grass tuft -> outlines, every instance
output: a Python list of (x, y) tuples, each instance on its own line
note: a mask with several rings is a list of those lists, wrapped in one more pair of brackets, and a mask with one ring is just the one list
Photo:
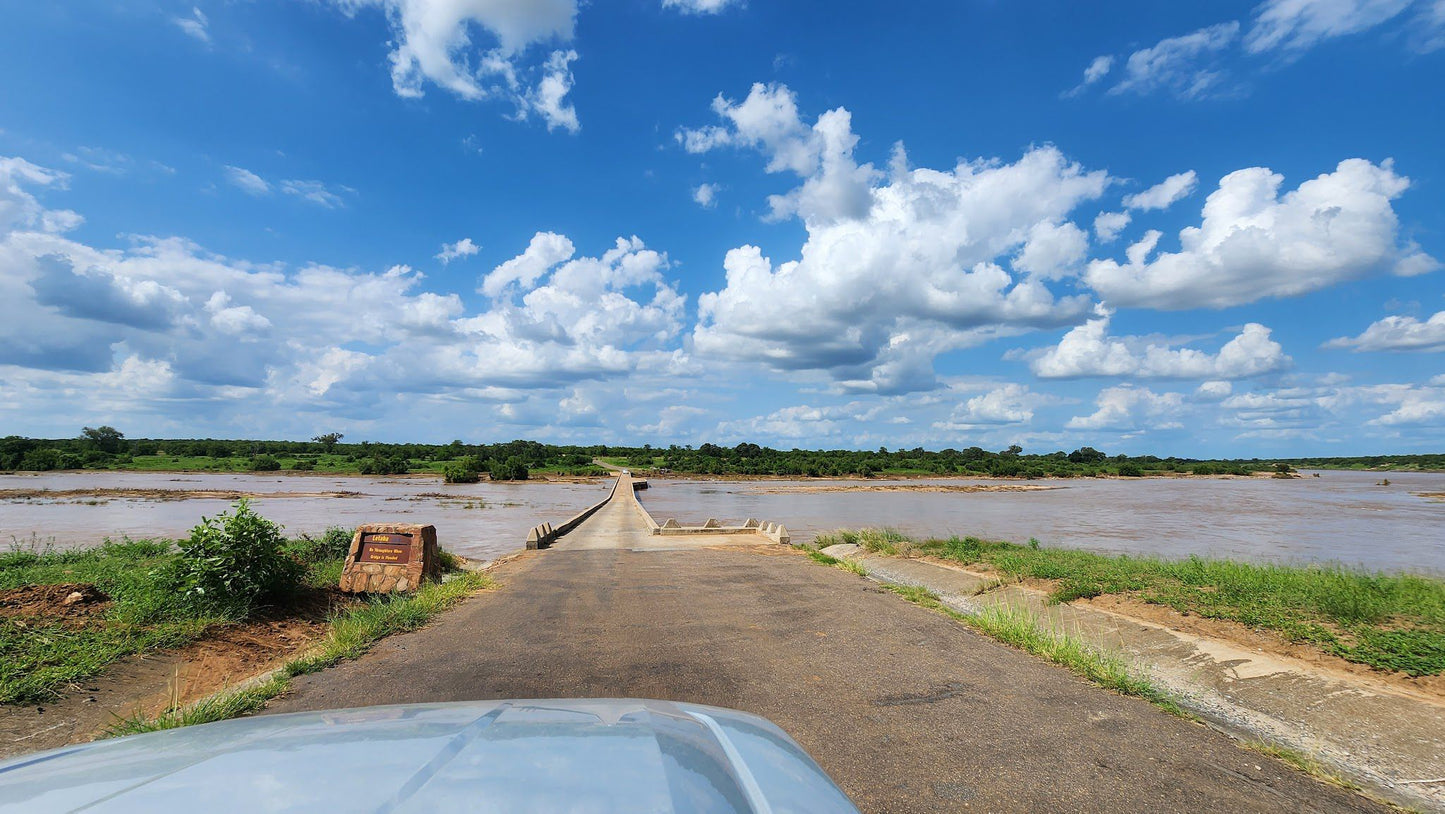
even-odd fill
[(1057, 664), (1094, 683), (1123, 694), (1142, 698), (1176, 715), (1188, 717), (1165, 693), (1118, 655), (1104, 652), (1075, 637), (1055, 632), (1042, 625), (1035, 615), (1024, 609), (989, 608), (976, 615), (964, 614), (944, 604), (937, 594), (921, 586), (888, 584), (883, 587), (911, 602), (945, 614), (995, 639)]
[(816, 562), (838, 568), (862, 577), (866, 577), (868, 573), (866, 568), (860, 563), (846, 559), (834, 557), (814, 548), (804, 548), (805, 553)]

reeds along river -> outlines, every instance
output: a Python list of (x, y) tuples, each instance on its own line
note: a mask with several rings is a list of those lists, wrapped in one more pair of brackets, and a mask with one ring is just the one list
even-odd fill
[[(888, 526), (913, 535), (970, 535), (1108, 552), (1181, 557), (1192, 554), (1270, 562), (1334, 562), (1371, 569), (1445, 575), (1445, 498), (1445, 473), (1326, 472), (1293, 480), (1222, 478), (1075, 479), (1028, 481), (936, 480), (744, 481), (654, 480), (642, 501), (660, 522), (671, 516), (685, 522), (755, 518), (785, 522), (797, 542), (840, 527)], [(235, 492), (251, 493), (257, 509), (295, 534), (385, 520), (435, 524), (443, 545), (466, 556), (486, 558), (521, 548), (528, 529), (540, 521), (561, 521), (600, 498), (608, 486), (602, 482), (445, 485), (439, 479), (221, 474), (71, 472), (0, 475), (0, 544), (37, 539), (63, 547), (96, 544), (106, 537), (182, 537), (201, 517), (225, 511)], [(25, 497), (23, 491), (66, 492), (65, 496)], [(965, 491), (972, 486), (1005, 491)]]

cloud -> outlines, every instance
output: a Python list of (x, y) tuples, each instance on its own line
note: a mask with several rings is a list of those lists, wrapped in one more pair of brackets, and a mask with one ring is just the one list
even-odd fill
[(1414, 0), (1266, 0), (1254, 11), (1254, 21), (1244, 41), (1245, 50), (1256, 54), (1276, 50), (1299, 52), (1309, 49), (1324, 40), (1365, 31), (1395, 18), (1411, 6)]
[(1240, 379), (1278, 371), (1290, 366), (1291, 361), (1280, 344), (1270, 338), (1271, 330), (1257, 323), (1248, 324), (1214, 354), (1185, 347), (1178, 348), (1137, 337), (1109, 337), (1110, 314), (1105, 312), (1098, 317), (1070, 330), (1059, 343), (1032, 360), (1031, 368), (1035, 375), (1044, 378), (1115, 377)]
[(77, 214), (68, 210), (53, 210), (45, 208), (27, 187), (65, 188), (70, 178), (68, 174), (38, 166), (21, 158), (0, 156), (0, 232), (15, 227), (27, 228), (38, 227), (51, 232), (69, 231), (84, 220)]
[[(1073, 323), (1092, 306), (1084, 297), (1056, 297), (1043, 278), (1060, 274), (1077, 255), (1081, 232), (1065, 219), (1081, 202), (1100, 197), (1108, 181), (1106, 173), (1086, 171), (1051, 146), (1033, 148), (1013, 164), (994, 160), (965, 161), (946, 171), (909, 167), (900, 144), (886, 174), (856, 160), (850, 114), (841, 108), (821, 114), (810, 127), (801, 121), (793, 93), (785, 86), (756, 84), (741, 104), (719, 96), (712, 105), (726, 125), (678, 131), (678, 142), (694, 153), (734, 146), (759, 150), (769, 171), (801, 177), (801, 185), (769, 200), (774, 216), (800, 217), (808, 235), (799, 257), (776, 265), (755, 245), (735, 247), (724, 256), (725, 288), (701, 296), (693, 346), (699, 354), (765, 364), (779, 371), (819, 370), (847, 391), (893, 393), (935, 387), (931, 361), (937, 354), (999, 335)], [(997, 262), (1009, 257), (1042, 274), (1012, 275)]]
[(693, 189), (693, 200), (705, 209), (711, 209), (716, 207), (716, 195), (720, 189), (719, 185), (711, 183), (703, 183)]
[(741, 5), (741, 0), (662, 0), (662, 7), (676, 9), (686, 14), (704, 15), (717, 14), (731, 6)]
[(566, 102), (566, 97), (573, 85), (574, 79), (569, 65), (579, 57), (575, 50), (553, 52), (546, 63), (544, 76), (527, 98), (531, 108), (541, 115), (549, 130), (561, 128), (576, 135), (580, 130), (580, 124), (575, 108)]
[(258, 175), (246, 169), (236, 166), (228, 165), (224, 167), (227, 182), (251, 195), (258, 196), (269, 194), (271, 190), (271, 185)]
[(297, 197), (307, 202), (329, 209), (341, 208), (345, 206), (345, 201), (340, 193), (355, 193), (350, 188), (342, 186), (333, 187), (319, 180), (288, 179), (280, 182), (280, 189), (286, 194)]
[(1335, 171), (1310, 180), (1280, 197), (1281, 176), (1258, 166), (1226, 175), (1204, 204), (1202, 225), (1180, 231), (1181, 251), (1163, 252), (1149, 260), (1163, 234), (1152, 230), (1127, 250), (1127, 263), (1106, 259), (1091, 261), (1083, 279), (1112, 306), (1144, 307), (1173, 310), (1203, 307), (1221, 308), (1273, 297), (1293, 296), (1383, 272), (1399, 275), (1421, 274), (1438, 268), (1439, 263), (1414, 245), (1398, 242), (1398, 221), (1391, 203), (1411, 185), (1409, 179), (1395, 173), (1391, 161), (1376, 165), (1361, 158), (1342, 161)]
[(1200, 383), (1195, 392), (1195, 400), (1203, 402), (1218, 402), (1230, 396), (1234, 390), (1231, 381), (1211, 380)]
[[(50, 215), (26, 190), (59, 183), (60, 175), (26, 162), (0, 159), (13, 184), (0, 184), (0, 211), (11, 213), (0, 233), (0, 374), (8, 395), (23, 389), (28, 406), (59, 404), (67, 417), (98, 408), (91, 389), (132, 376), (138, 384), (130, 399), (118, 393), (115, 402), (134, 412), (180, 400), (205, 407), (206, 422), (224, 413), (267, 412), (271, 420), (302, 423), (307, 410), (354, 417), (378, 416), (403, 392), (466, 404), (523, 402), (535, 391), (565, 389), (585, 380), (675, 378), (690, 368), (680, 345), (687, 300), (665, 277), (668, 258), (634, 238), (623, 238), (598, 257), (576, 257), (569, 239), (541, 234), (532, 243), (543, 250), (502, 264), (513, 271), (487, 307), (469, 310), (457, 294), (425, 290), (422, 275), (404, 265), (378, 271), (251, 262), (216, 255), (180, 238), (132, 237), (128, 246), (101, 249), (38, 228)], [(85, 405), (71, 404), (74, 392), (87, 392)], [(537, 270), (523, 269), (529, 259), (541, 261)], [(548, 244), (566, 248), (547, 257)]]
[(1129, 93), (1144, 95), (1158, 91), (1166, 91), (1182, 99), (1197, 99), (1228, 94), (1232, 92), (1226, 83), (1223, 72), (1213, 64), (1214, 57), (1237, 40), (1240, 28), (1239, 22), (1231, 21), (1203, 28), (1186, 35), (1164, 39), (1152, 47), (1136, 51), (1129, 56), (1123, 69), (1124, 77), (1108, 92), (1114, 95)]
[(1094, 230), (1099, 242), (1112, 242), (1130, 224), (1132, 217), (1128, 211), (1122, 212), (1104, 212), (1097, 215), (1094, 221)]
[(173, 23), (189, 36), (203, 43), (210, 44), (211, 38), (208, 29), (209, 22), (207, 17), (199, 8), (193, 7), (191, 15), (186, 17), (175, 17), (171, 19)]
[(1123, 203), (1126, 208), (1136, 210), (1163, 210), (1192, 193), (1197, 185), (1197, 174), (1192, 170), (1168, 177), (1158, 184), (1142, 192), (1124, 197)]
[(1121, 385), (1103, 389), (1096, 398), (1096, 411), (1090, 415), (1073, 417), (1066, 424), (1066, 429), (1083, 430), (1106, 430), (1124, 432), (1140, 430), (1175, 429), (1182, 425), (1176, 420), (1184, 405), (1184, 398), (1178, 393), (1156, 393), (1148, 389), (1129, 385)]
[(1084, 71), (1082, 81), (1072, 89), (1062, 94), (1065, 98), (1073, 97), (1078, 95), (1104, 78), (1112, 69), (1116, 58), (1111, 55), (1102, 55), (1093, 59)]
[(518, 284), (523, 288), (530, 288), (551, 268), (571, 258), (575, 251), (572, 242), (564, 236), (550, 232), (537, 232), (523, 253), (499, 265), (483, 279), (479, 291), (493, 298), (500, 296), (510, 285)]
[(372, 6), (384, 12), (392, 30), (391, 73), (394, 92), (405, 98), (420, 98), (429, 82), (471, 102), (496, 98), (513, 101), (520, 119), (535, 111), (551, 129), (560, 128), (576, 133), (580, 128), (575, 109), (564, 101), (573, 81), (569, 66), (578, 56), (574, 50), (551, 50), (542, 61), (532, 56), (537, 46), (570, 41), (573, 37), (578, 7), (574, 0), (333, 0), (347, 15)]
[(1027, 386), (1015, 383), (1009, 383), (969, 399), (954, 409), (948, 420), (934, 424), (936, 428), (952, 431), (967, 430), (996, 425), (1023, 424), (1031, 422), (1036, 408), (1052, 401), (1051, 397), (1031, 392)]
[(1023, 247), (1012, 261), (1013, 268), (1045, 279), (1055, 279), (1072, 275), (1078, 272), (1088, 251), (1088, 238), (1084, 231), (1070, 222), (1057, 223), (1039, 222), (1031, 227)]
[(440, 252), (434, 256), (445, 265), (455, 260), (476, 255), (482, 247), (475, 243), (469, 238), (464, 238), (453, 243), (443, 244)]
[(1358, 351), (1445, 351), (1445, 310), (1430, 316), (1424, 323), (1411, 316), (1389, 316), (1373, 323), (1358, 336), (1332, 339), (1323, 345), (1327, 348), (1348, 348)]

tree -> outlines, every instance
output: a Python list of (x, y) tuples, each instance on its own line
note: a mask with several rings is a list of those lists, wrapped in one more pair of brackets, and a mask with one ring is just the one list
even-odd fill
[(103, 452), (114, 454), (120, 451), (124, 440), (124, 434), (110, 426), (102, 426), (97, 428), (85, 427), (82, 431), (81, 438), (89, 442), (97, 449)]
[(313, 441), (322, 444), (326, 452), (331, 452), (337, 443), (344, 437), (344, 433), (333, 432), (313, 437)]

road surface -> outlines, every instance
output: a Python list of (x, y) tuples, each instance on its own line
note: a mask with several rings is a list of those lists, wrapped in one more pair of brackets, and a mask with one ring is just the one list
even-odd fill
[(1322, 783), (1237, 745), (1214, 731), (1086, 683), (1059, 668), (990, 640), (952, 620), (908, 603), (867, 580), (817, 564), (781, 545), (633, 551), (636, 530), (618, 500), (580, 527), (572, 546), (527, 553), (495, 571), (500, 586), (461, 605), (427, 629), (387, 639), (362, 659), (295, 680), (293, 692), (267, 708), (271, 713), (379, 704), (504, 698), (645, 697), (718, 705), (760, 714), (782, 726), (809, 751), (864, 811), (1318, 811), (1385, 810), (1354, 794)]

